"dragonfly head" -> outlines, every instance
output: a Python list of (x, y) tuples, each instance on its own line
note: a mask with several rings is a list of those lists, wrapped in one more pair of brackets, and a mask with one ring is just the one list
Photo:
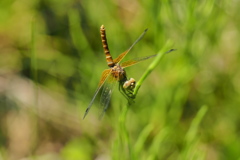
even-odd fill
[(124, 82), (123, 87), (125, 89), (129, 90), (133, 90), (135, 87), (136, 82), (135, 79), (131, 78), (130, 79)]

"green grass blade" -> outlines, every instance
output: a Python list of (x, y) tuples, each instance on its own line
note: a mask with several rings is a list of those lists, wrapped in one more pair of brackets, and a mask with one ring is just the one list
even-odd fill
[(199, 140), (199, 138), (197, 134), (198, 130), (199, 127), (202, 120), (208, 109), (208, 107), (206, 106), (202, 106), (201, 108), (194, 119), (193, 120), (187, 133), (186, 132), (185, 141), (185, 146), (181, 154), (180, 159), (192, 159), (194, 156), (194, 159), (202, 159), (204, 154), (202, 151), (197, 148), (197, 143)]
[(139, 89), (141, 86), (143, 82), (153, 70), (156, 67), (166, 54), (165, 55), (166, 50), (167, 50), (172, 46), (172, 42), (170, 41), (168, 41), (164, 47), (158, 52), (158, 54), (154, 60), (149, 66), (145, 72), (142, 76), (137, 83), (133, 94), (135, 95), (135, 98), (137, 94)]
[(135, 159), (139, 159), (140, 158), (139, 156), (142, 150), (144, 150), (144, 145), (149, 135), (153, 129), (153, 125), (151, 124), (148, 125), (143, 129), (138, 138), (135, 144), (134, 149), (134, 157)]

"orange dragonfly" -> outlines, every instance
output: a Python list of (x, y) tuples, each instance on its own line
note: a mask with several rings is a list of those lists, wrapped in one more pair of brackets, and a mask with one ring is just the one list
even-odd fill
[(108, 48), (107, 40), (106, 35), (106, 31), (104, 26), (103, 24), (100, 28), (101, 38), (104, 51), (106, 56), (106, 60), (108, 65), (110, 68), (103, 71), (100, 81), (93, 97), (90, 103), (85, 112), (83, 119), (85, 118), (89, 111), (96, 97), (100, 90), (101, 89), (103, 90), (102, 91), (100, 99), (100, 105), (102, 109), (102, 111), (100, 115), (100, 119), (103, 116), (108, 107), (113, 89), (113, 88), (118, 81), (119, 83), (119, 90), (124, 96), (128, 100), (134, 99), (133, 91), (134, 91), (136, 81), (133, 78), (127, 79), (126, 71), (124, 70), (125, 68), (136, 64), (147, 59), (151, 58), (156, 56), (157, 54), (149, 56), (137, 58), (121, 63), (120, 62), (133, 47), (144, 35), (147, 31), (147, 29), (141, 34), (137, 40), (133, 43), (129, 49), (122, 53), (115, 59), (113, 59)]

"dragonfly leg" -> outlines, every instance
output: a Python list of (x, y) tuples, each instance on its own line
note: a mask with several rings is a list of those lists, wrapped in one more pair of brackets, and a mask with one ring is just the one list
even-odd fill
[(119, 90), (122, 95), (127, 99), (129, 104), (132, 104), (134, 102), (135, 96), (134, 94), (133, 96), (133, 91), (135, 90), (131, 89), (127, 89), (123, 87), (123, 83), (120, 82), (119, 85)]

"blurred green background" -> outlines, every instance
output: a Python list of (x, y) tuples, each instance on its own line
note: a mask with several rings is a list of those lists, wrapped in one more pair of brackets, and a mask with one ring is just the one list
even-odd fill
[[(144, 1), (110, 0), (105, 1), (55, 0), (0, 0), (0, 7), (0, 160), (28, 160), (32, 159), (41, 160), (98, 160), (121, 159), (152, 160), (183, 160), (187, 159), (228, 160), (240, 159), (240, 52), (240, 1), (234, 0), (203, 0), (199, 1), (183, 0)], [(164, 56), (158, 65), (142, 84), (134, 104), (129, 108), (126, 116), (122, 116), (124, 107), (127, 102), (116, 87), (106, 114), (102, 120), (98, 119), (99, 112), (97, 100), (86, 118), (82, 120), (85, 110), (90, 102), (98, 83), (102, 71), (107, 68), (101, 42), (99, 30), (102, 24), (106, 26), (108, 42), (111, 54), (115, 58), (129, 47), (144, 30), (148, 27), (148, 32), (126, 57), (125, 60), (137, 57), (150, 55), (158, 53), (164, 46), (167, 50), (174, 48), (178, 50)], [(126, 69), (129, 76), (139, 80), (150, 64), (155, 59), (151, 59)], [(166, 47), (167, 41), (173, 45)]]

